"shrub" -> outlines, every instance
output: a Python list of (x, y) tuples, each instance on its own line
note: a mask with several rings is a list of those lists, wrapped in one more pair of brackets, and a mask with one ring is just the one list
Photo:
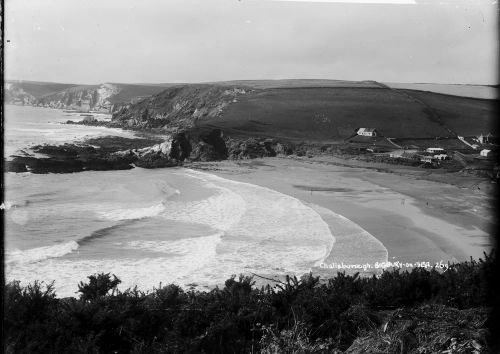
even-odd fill
[[(421, 345), (426, 338), (433, 341), (432, 347), (441, 350), (455, 346), (484, 346), (488, 337), (485, 322), (489, 307), (493, 306), (496, 293), (486, 285), (494, 271), (495, 253), (479, 261), (471, 261), (453, 265), (445, 272), (434, 270), (417, 269), (410, 272), (386, 271), (379, 277), (366, 278), (342, 273), (326, 281), (309, 274), (301, 278), (287, 277), (273, 287), (268, 286), (257, 289), (251, 277), (241, 276), (228, 278), (223, 288), (205, 292), (193, 290), (185, 291), (175, 285), (168, 285), (145, 293), (135, 288), (121, 292), (117, 288), (120, 281), (116, 276), (102, 273), (89, 276), (88, 282), (79, 284), (80, 297), (59, 299), (55, 296), (53, 284), (45, 285), (37, 281), (24, 287), (17, 281), (4, 286), (5, 340), (9, 352), (88, 352), (152, 353), (173, 352), (211, 353), (258, 352), (319, 353), (346, 350), (355, 342), (358, 349), (372, 342), (387, 352), (399, 348), (396, 342), (406, 336), (416, 335)], [(432, 333), (421, 326), (418, 330), (396, 325), (414, 313), (422, 324), (428, 320), (437, 323)], [(441, 326), (443, 315), (450, 319), (457, 318), (462, 322)], [(461, 327), (468, 328), (466, 337), (460, 337)], [(390, 333), (380, 332), (384, 322)], [(360, 336), (369, 338), (367, 342), (359, 341)], [(387, 322), (388, 313), (392, 320)], [(387, 327), (389, 322), (395, 325)]]
[(112, 280), (109, 273), (106, 274), (102, 273), (88, 276), (89, 282), (87, 283), (80, 282), (78, 286), (78, 292), (81, 293), (80, 299), (84, 301), (90, 301), (98, 299), (104, 296), (109, 294), (110, 290), (114, 294), (117, 286), (122, 282), (114, 274)]

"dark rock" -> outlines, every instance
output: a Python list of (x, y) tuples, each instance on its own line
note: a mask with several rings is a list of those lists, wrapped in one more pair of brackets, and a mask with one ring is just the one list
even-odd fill
[(67, 159), (45, 158), (40, 158), (28, 157), (26, 163), (30, 171), (30, 172), (39, 174), (52, 173), (68, 173), (79, 172), (84, 170), (84, 165), (82, 161), (74, 159)]
[(169, 156), (171, 159), (175, 159), (181, 161), (183, 161), (190, 156), (192, 149), (191, 143), (189, 141), (185, 133), (182, 132), (175, 135), (172, 141)]
[(14, 158), (14, 159), (10, 161), (5, 161), (4, 159), (5, 172), (12, 172), (19, 173), (25, 172), (29, 171), (27, 170), (25, 162), (21, 161), (20, 161), (16, 158)]
[(200, 139), (207, 144), (211, 145), (214, 150), (213, 155), (214, 153), (215, 160), (222, 160), (227, 159), (228, 155), (228, 150), (225, 142), (223, 138), (223, 134), (222, 130), (218, 129), (213, 129), (210, 133), (206, 134), (200, 136)]
[(220, 158), (218, 153), (216, 152), (215, 147), (202, 141), (201, 141), (197, 143), (196, 143), (191, 153), (190, 158), (191, 160), (196, 161), (210, 161), (219, 160)]
[(14, 156), (12, 160), (6, 166), (8, 171), (17, 172), (24, 172), (29, 171), (33, 173), (70, 173), (88, 170), (121, 170), (133, 168), (131, 165), (138, 157), (133, 154), (115, 154), (86, 145), (63, 144), (65, 145), (46, 145), (33, 147), (33, 150), (38, 153), (42, 153), (49, 157), (19, 156)]
[(294, 153), (294, 150), (292, 146), (287, 144), (281, 143), (277, 143), (275, 147), (276, 154), (288, 156)]
[(109, 170), (126, 170), (134, 168), (131, 164), (136, 161), (136, 157), (132, 155), (127, 155), (125, 156), (109, 156), (101, 158), (93, 158), (87, 159), (82, 161), (84, 165), (83, 169), (86, 170), (104, 171)]
[(135, 163), (136, 167), (149, 168), (153, 168), (172, 167), (180, 165), (177, 159), (172, 159), (162, 154), (158, 154), (152, 153), (140, 157)]
[(259, 141), (254, 138), (250, 138), (242, 141), (231, 139), (228, 141), (229, 151), (229, 159), (247, 159), (267, 157), (271, 157), (276, 156), (276, 152), (270, 140)]

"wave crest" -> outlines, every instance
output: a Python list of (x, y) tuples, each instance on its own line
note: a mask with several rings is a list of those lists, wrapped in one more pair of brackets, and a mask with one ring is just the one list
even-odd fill
[(6, 262), (8, 265), (13, 264), (22, 264), (38, 262), (46, 259), (53, 258), (61, 257), (74, 251), (79, 248), (79, 244), (75, 241), (71, 241), (69, 242), (53, 246), (47, 246), (41, 247), (25, 250), (18, 250), (18, 249), (6, 252)]
[(141, 219), (149, 217), (154, 217), (165, 211), (165, 206), (163, 202), (159, 203), (150, 207), (136, 208), (132, 208), (118, 209), (111, 211), (103, 212), (99, 212), (100, 216), (105, 219), (112, 221), (130, 220), (137, 219)]

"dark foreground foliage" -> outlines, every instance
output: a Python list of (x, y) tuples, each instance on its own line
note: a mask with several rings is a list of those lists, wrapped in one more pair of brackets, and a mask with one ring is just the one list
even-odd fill
[(274, 287), (256, 288), (251, 277), (229, 278), (222, 289), (218, 288), (209, 292), (185, 291), (175, 285), (169, 285), (144, 293), (136, 289), (117, 291), (119, 279), (109, 274), (90, 275), (88, 283), (79, 283), (79, 298), (56, 298), (52, 284), (47, 285), (36, 282), (25, 287), (16, 282), (7, 284), (4, 289), (5, 309), (4, 323), (6, 352), (11, 353), (298, 353), (432, 353), (437, 352), (462, 353), (484, 353), (489, 339), (487, 327), (488, 309), (493, 306), (494, 294), (487, 285), (493, 271), (494, 256), (487, 256), (484, 260), (467, 262), (453, 265), (444, 273), (434, 270), (416, 269), (411, 272), (385, 271), (380, 277), (366, 278), (341, 274), (325, 282), (309, 275), (300, 279), (290, 278)]

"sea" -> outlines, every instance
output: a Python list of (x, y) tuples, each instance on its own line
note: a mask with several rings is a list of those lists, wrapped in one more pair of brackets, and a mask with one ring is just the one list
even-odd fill
[[(349, 253), (349, 243), (344, 240), (352, 240), (352, 253), (359, 253), (360, 246), (372, 241), (373, 262), (387, 260), (387, 250), (372, 236), (344, 217), (328, 211), (329, 223), (339, 221), (334, 233), (317, 210), (295, 198), (261, 186), (234, 181), (208, 173), (180, 167), (149, 170), (140, 168), (123, 171), (90, 171), (66, 174), (4, 173), (5, 202), (5, 273), (7, 281), (19, 280), (22, 286), (37, 280), (47, 283), (53, 282), (58, 297), (77, 296), (78, 284), (92, 274), (109, 272), (121, 279), (120, 290), (136, 287), (144, 292), (173, 282), (186, 289), (208, 290), (222, 285), (231, 276), (258, 274), (264, 277), (291, 275), (300, 276), (320, 266), (335, 249), (336, 235), (343, 237), (342, 253)], [(97, 136), (112, 135), (134, 138), (134, 132), (117, 129), (61, 124), (69, 119), (77, 120), (77, 114), (47, 108), (23, 106), (5, 106), (5, 156), (28, 151), (31, 146), (45, 143), (62, 144)]]

